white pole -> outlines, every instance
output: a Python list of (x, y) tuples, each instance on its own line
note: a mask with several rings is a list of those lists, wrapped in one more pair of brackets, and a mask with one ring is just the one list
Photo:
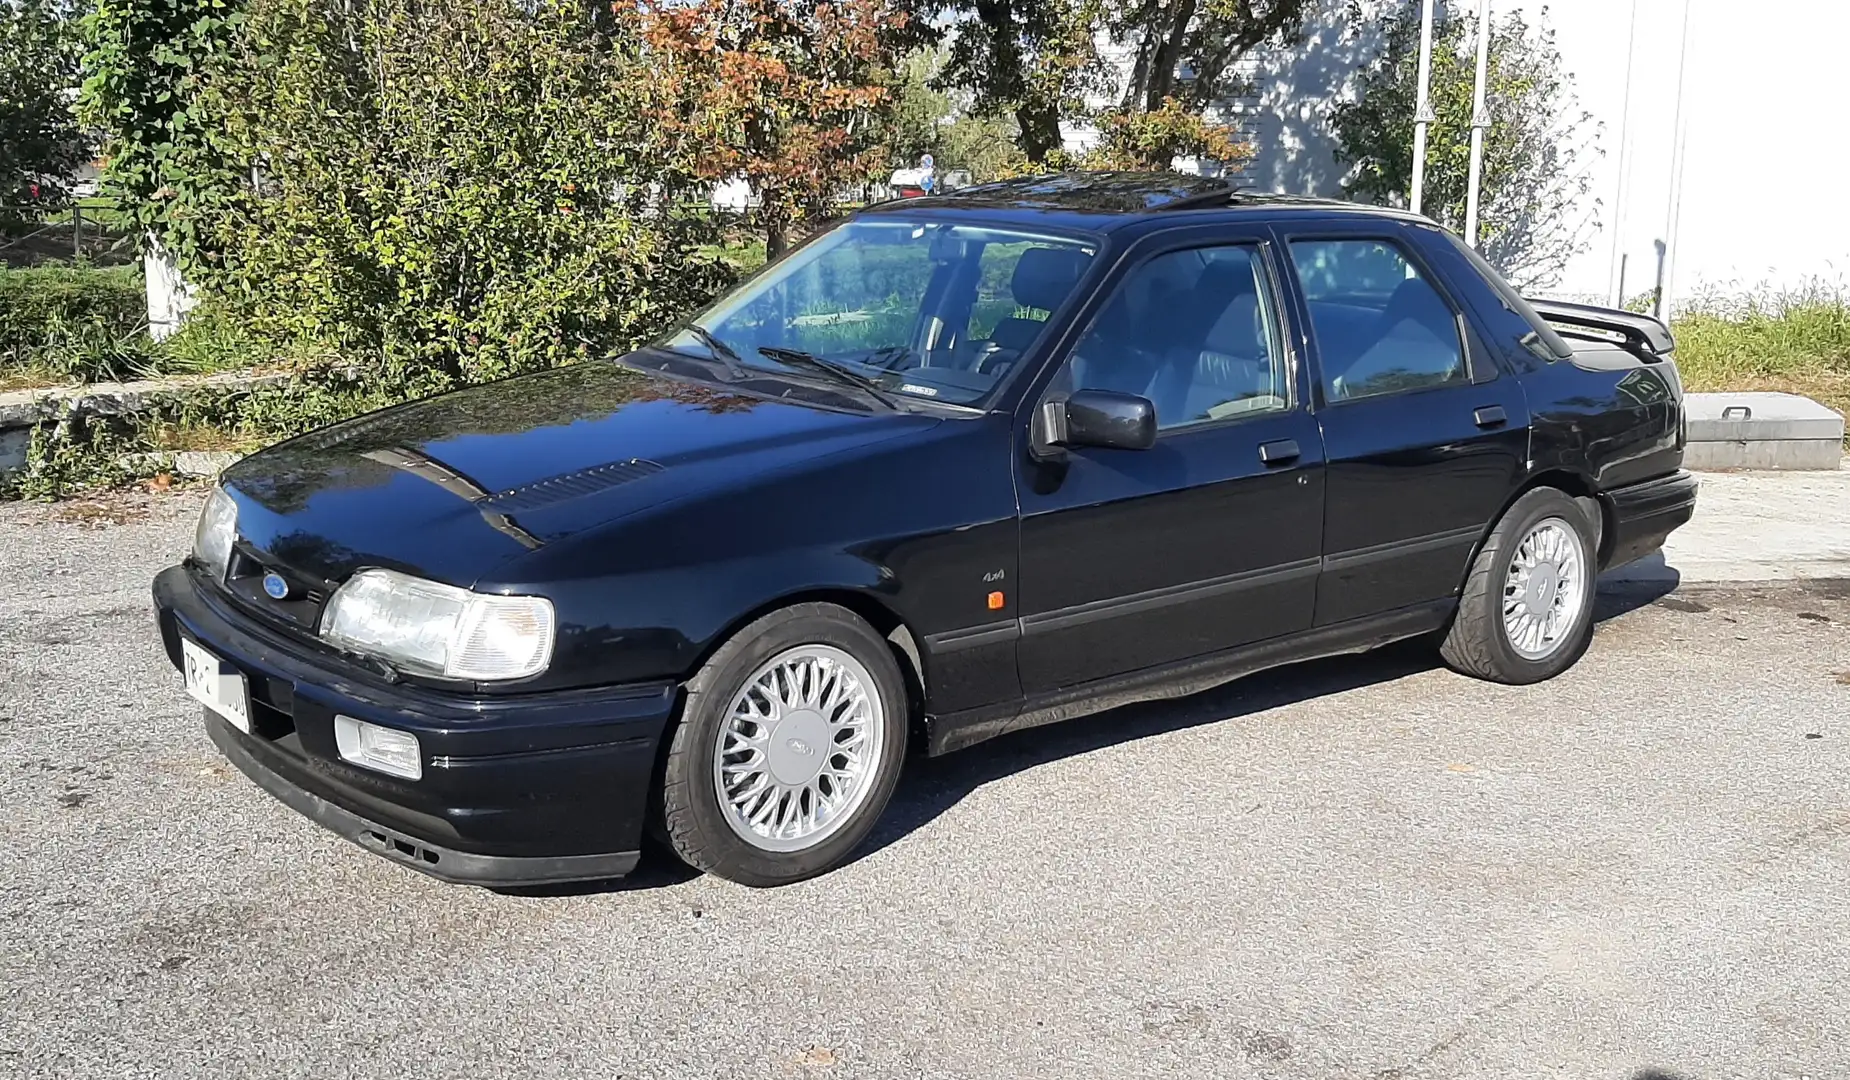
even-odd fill
[(1672, 300), (1687, 129), (1687, 114), (1684, 103), (1687, 81), (1687, 61), (1691, 0), (1684, 0), (1684, 11), (1679, 52), (1673, 152), (1660, 290), (1657, 298), (1656, 317), (1667, 322), (1671, 316)]
[(1435, 117), (1431, 106), (1429, 93), (1431, 52), (1434, 15), (1434, 0), (1423, 0), (1421, 30), (1418, 60), (1417, 92), (1410, 205), (1411, 212), (1421, 214), (1423, 193), (1428, 126)]
[(1626, 70), (1619, 128), (1618, 175), (1613, 204), (1611, 231), (1612, 243), (1609, 273), (1608, 300), (1610, 307), (1617, 308), (1623, 304), (1623, 225), (1628, 194), (1630, 162), (1628, 151), (1629, 107), (1635, 55), (1635, 40), (1637, 20), (1637, 0), (1631, 0)]
[(1481, 176), (1484, 134), (1490, 123), (1485, 101), (1490, 30), (1489, 14), (1490, 0), (1479, 0), (1477, 27), (1477, 49), (1466, 211), (1465, 240), (1471, 247), (1476, 248), (1478, 238), (1479, 192)]

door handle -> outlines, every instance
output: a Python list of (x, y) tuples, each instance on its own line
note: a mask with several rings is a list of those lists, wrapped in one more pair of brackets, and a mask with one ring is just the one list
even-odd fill
[(1259, 447), (1259, 456), (1262, 463), (1272, 466), (1285, 464), (1300, 458), (1300, 449), (1295, 439), (1284, 439), (1262, 443)]
[(1502, 406), (1487, 406), (1478, 408), (1474, 411), (1474, 420), (1477, 427), (1488, 429), (1502, 426), (1507, 423), (1507, 414)]

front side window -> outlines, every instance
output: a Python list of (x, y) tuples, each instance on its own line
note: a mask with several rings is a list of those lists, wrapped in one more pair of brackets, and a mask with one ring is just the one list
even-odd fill
[(1320, 360), (1325, 399), (1330, 403), (1469, 382), (1457, 320), (1452, 308), (1395, 244), (1381, 240), (1343, 239), (1339, 240), (1297, 240), (1290, 243), (1292, 258), (1303, 292)]
[(873, 381), (888, 393), (964, 405), (981, 405), (1035, 341), (1051, 315), (1072, 293), (1096, 249), (1088, 242), (1003, 229), (914, 221), (856, 220), (834, 229), (726, 298), (663, 343), (668, 348), (700, 354), (729, 350), (743, 366), (766, 371), (795, 372), (807, 356)]
[(1186, 249), (1157, 255), (1134, 267), (1116, 288), (1055, 379), (1054, 393), (1090, 388), (1136, 394), (1155, 403), (1159, 430), (1290, 409), (1290, 373), (1284, 360), (1278, 324), (1259, 249), (1246, 244)]

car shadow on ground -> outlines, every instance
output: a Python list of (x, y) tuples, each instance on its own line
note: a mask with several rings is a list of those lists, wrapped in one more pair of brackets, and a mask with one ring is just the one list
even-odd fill
[[(1430, 641), (1401, 642), (1366, 653), (1299, 663), (1265, 671), (1186, 697), (1133, 704), (1081, 718), (1011, 733), (964, 751), (937, 758), (915, 757), (909, 761), (894, 797), (875, 832), (850, 861), (857, 861), (924, 827), (980, 787), (1051, 762), (1135, 740), (1239, 718), (1313, 698), (1403, 678), (1439, 666), (1439, 658)], [(526, 897), (559, 897), (648, 890), (685, 883), (699, 874), (652, 844), (645, 844), (643, 860), (627, 879), (498, 890), (505, 894)], [(1602, 583), (1596, 598), (1595, 621), (1606, 622), (1670, 595), (1678, 583), (1673, 572), (1666, 577), (1644, 582)]]
[[(968, 750), (940, 757), (913, 759), (879, 827), (855, 857), (864, 857), (924, 826), (983, 785), (1056, 761), (1132, 741), (1212, 723), (1234, 720), (1302, 701), (1403, 678), (1441, 665), (1431, 641), (1416, 640), (1392, 644), (1370, 652), (1299, 663), (1264, 671), (1187, 697), (1131, 704), (1089, 716), (1007, 734)], [(1602, 583), (1595, 602), (1596, 623), (1617, 618), (1669, 596), (1679, 584), (1675, 572), (1649, 581)]]

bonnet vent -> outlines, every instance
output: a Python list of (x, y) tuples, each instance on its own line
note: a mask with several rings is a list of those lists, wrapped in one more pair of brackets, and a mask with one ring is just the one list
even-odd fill
[(643, 459), (632, 460), (597, 466), (548, 478), (495, 494), (481, 501), (502, 513), (513, 514), (531, 511), (618, 486), (663, 471), (664, 466), (656, 462)]

